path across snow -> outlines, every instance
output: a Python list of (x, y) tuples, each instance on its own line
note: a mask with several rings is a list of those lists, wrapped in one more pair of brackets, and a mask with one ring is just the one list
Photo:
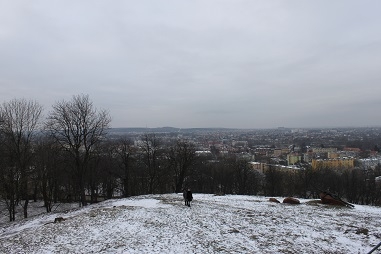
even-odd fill
[[(195, 193), (191, 208), (184, 206), (181, 194), (168, 194), (142, 196), (125, 199), (111, 200), (65, 213), (45, 214), (6, 225), (0, 230), (0, 253), (366, 253), (381, 241), (381, 224), (379, 218), (381, 214), (381, 208), (362, 206), (357, 206), (353, 209), (333, 207), (317, 204), (309, 204), (307, 200), (302, 200), (302, 205), (291, 205), (272, 203), (265, 197), (226, 195), (218, 196)], [(67, 219), (61, 223), (48, 223), (61, 216)]]

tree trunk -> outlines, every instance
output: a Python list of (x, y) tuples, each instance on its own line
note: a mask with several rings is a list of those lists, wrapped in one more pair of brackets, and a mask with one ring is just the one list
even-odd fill
[(42, 194), (44, 202), (44, 205), (48, 214), (49, 213), (51, 212), (52, 201), (51, 198), (48, 194), (46, 183), (44, 182), (42, 186)]
[(24, 181), (23, 179), (23, 185), (22, 183), (23, 188), (22, 193), (24, 194), (20, 195), (24, 198), (23, 213), (25, 219), (26, 218), (28, 217), (28, 210), (27, 212), (28, 208), (29, 200), (28, 189), (28, 185), (26, 177), (23, 177)]
[(86, 196), (84, 182), (82, 175), (80, 178), (79, 187), (79, 193), (80, 205), (82, 206), (86, 206), (87, 204), (86, 200)]
[(179, 193), (183, 191), (182, 190), (184, 179), (182, 178), (181, 180), (180, 178), (176, 185), (175, 193)]
[(81, 204), (82, 206), (86, 206), (87, 204), (85, 190), (82, 186), (81, 188), (80, 198)]
[(37, 184), (35, 184), (34, 189), (33, 198), (34, 202), (37, 202), (37, 197), (38, 189)]
[(15, 212), (16, 204), (14, 199), (12, 197), (11, 200), (9, 202), (9, 208), (8, 206), (9, 216), (10, 222), (15, 221)]
[(28, 216), (28, 209), (29, 197), (26, 197), (23, 208), (24, 218), (27, 218)]
[(111, 181), (110, 180), (107, 184), (107, 199), (112, 199), (113, 195), (113, 189), (114, 191), (113, 186), (113, 185)]
[(124, 178), (123, 180), (124, 190), (124, 197), (129, 197), (129, 189), (128, 178)]

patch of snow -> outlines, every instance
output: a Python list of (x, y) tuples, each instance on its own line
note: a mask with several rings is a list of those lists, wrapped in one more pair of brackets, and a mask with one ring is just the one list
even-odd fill
[[(333, 207), (302, 200), (300, 205), (293, 205), (273, 203), (265, 197), (231, 195), (221, 196), (195, 194), (190, 208), (185, 206), (181, 194), (151, 195), (115, 200), (108, 200), (100, 203), (69, 211), (52, 214), (44, 214), (12, 223), (4, 223), (0, 233), (0, 253), (202, 253), (366, 253), (381, 241), (381, 227), (379, 219), (381, 208), (356, 205), (353, 209), (341, 207)], [(55, 217), (63, 217), (67, 219), (61, 223), (51, 223)]]
[(123, 200), (119, 200), (111, 202), (111, 205), (114, 206), (134, 206), (146, 208), (164, 208), (168, 206), (161, 204), (160, 200), (154, 199), (147, 199), (135, 200), (121, 199)]

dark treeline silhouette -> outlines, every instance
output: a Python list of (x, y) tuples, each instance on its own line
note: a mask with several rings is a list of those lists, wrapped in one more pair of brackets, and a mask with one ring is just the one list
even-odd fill
[(47, 212), (51, 212), (54, 205), (60, 202), (77, 202), (82, 205), (116, 197), (127, 197), (136, 195), (181, 192), (183, 188), (191, 188), (193, 192), (201, 193), (280, 196), (290, 196), (306, 198), (316, 198), (319, 191), (326, 190), (348, 200), (348, 202), (359, 204), (380, 205), (380, 187), (374, 179), (381, 174), (381, 166), (374, 169), (335, 170), (328, 168), (313, 170), (308, 166), (296, 171), (282, 171), (271, 165), (263, 174), (251, 168), (247, 159), (241, 158), (235, 154), (220, 154), (216, 147), (211, 147), (211, 153), (197, 154), (195, 144), (189, 140), (174, 137), (170, 139), (151, 133), (142, 133), (139, 138), (118, 135), (118, 138), (108, 136), (107, 131), (111, 120), (107, 111), (96, 109), (86, 95), (75, 96), (69, 101), (62, 101), (55, 104), (46, 119), (41, 119), (42, 108), (37, 102), (18, 99), (3, 103), (0, 108), (0, 197), (8, 211), (10, 221), (14, 221), (16, 206), (23, 206), (24, 217), (28, 217), (28, 201), (33, 200), (43, 200)]

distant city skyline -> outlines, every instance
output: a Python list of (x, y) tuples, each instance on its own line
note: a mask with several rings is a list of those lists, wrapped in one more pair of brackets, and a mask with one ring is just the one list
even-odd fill
[(363, 1), (341, 0), (303, 1), (197, 0), (193, 1), (177, 0), (101, 1), (97, 0), (71, 1), (0, 1), (0, 104), (15, 98), (33, 99), (43, 105), (47, 115), (55, 101), (70, 100), (73, 95), (88, 94), (96, 107), (109, 110), (112, 119), (111, 128), (123, 127), (232, 128), (246, 129), (287, 127), (294, 128), (372, 127), (381, 125), (381, 32), (381, 1)]

